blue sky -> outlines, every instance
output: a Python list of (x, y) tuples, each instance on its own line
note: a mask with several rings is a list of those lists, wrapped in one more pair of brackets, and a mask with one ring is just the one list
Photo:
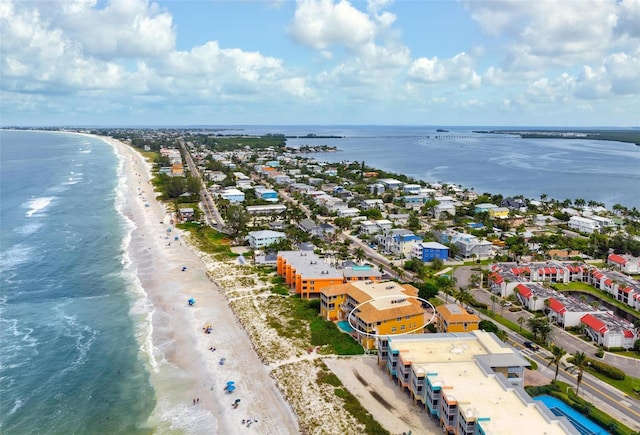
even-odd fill
[(367, 1), (303, 0), (230, 0), (168, 1), (124, 0), (26, 1), (0, 0), (0, 123), (4, 125), (158, 125), (325, 124), (577, 126), (640, 126), (640, 0), (440, 0), (371, 0)]

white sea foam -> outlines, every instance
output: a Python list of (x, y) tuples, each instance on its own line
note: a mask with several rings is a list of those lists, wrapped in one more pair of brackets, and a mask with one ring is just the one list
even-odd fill
[(10, 411), (9, 410), (8, 415), (12, 415), (25, 403), (19, 398), (14, 401), (14, 405)]
[(118, 181), (114, 190), (114, 205), (122, 220), (125, 230), (121, 246), (122, 250), (121, 264), (123, 265), (123, 273), (126, 281), (130, 283), (129, 288), (134, 299), (129, 313), (136, 321), (136, 336), (141, 351), (153, 372), (157, 374), (159, 365), (155, 355), (155, 347), (153, 341), (153, 317), (155, 310), (137, 275), (137, 271), (130, 257), (129, 250), (133, 231), (138, 227), (124, 212), (128, 190), (127, 180), (124, 170), (125, 157), (117, 146), (111, 144), (118, 160), (116, 175)]
[(34, 233), (38, 231), (43, 225), (42, 223), (38, 222), (31, 222), (21, 227), (16, 228), (14, 231), (19, 234), (22, 235), (29, 235)]
[(168, 427), (167, 429), (171, 431), (178, 431), (186, 433), (217, 433), (218, 427), (217, 419), (208, 411), (202, 407), (183, 404), (178, 405), (169, 403), (166, 401), (162, 401), (157, 404), (155, 412), (156, 416), (160, 421), (158, 430), (161, 431), (162, 427)]
[(21, 243), (19, 243), (6, 249), (0, 253), (0, 270), (4, 273), (9, 270), (15, 269), (17, 266), (33, 261), (34, 248)]
[(26, 217), (32, 217), (36, 212), (39, 216), (56, 198), (54, 195), (49, 197), (43, 197), (33, 198), (23, 205), (24, 208), (30, 208), (26, 213)]

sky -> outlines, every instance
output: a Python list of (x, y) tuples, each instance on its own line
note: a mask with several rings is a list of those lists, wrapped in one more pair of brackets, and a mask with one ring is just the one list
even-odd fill
[(252, 125), (392, 125), (617, 127), (640, 126), (640, 0), (371, 0), (365, 1), (343, 0), (180, 0), (155, 2), (144, 0), (72, 0), (64, 1), (0, 0), (0, 126), (102, 125), (107, 126)]

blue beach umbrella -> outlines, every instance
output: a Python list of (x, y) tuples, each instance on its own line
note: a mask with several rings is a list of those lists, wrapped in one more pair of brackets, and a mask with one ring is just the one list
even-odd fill
[(227, 383), (227, 387), (228, 386), (232, 385), (236, 382), (232, 381), (228, 381)]
[(227, 390), (230, 392), (234, 391), (236, 387), (233, 385), (229, 385), (231, 386), (228, 386)]
[(188, 301), (189, 305), (194, 305), (196, 302), (194, 298), (190, 298)]

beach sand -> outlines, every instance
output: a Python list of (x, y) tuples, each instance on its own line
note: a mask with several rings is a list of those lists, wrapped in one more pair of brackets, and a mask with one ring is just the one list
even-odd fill
[[(184, 234), (173, 226), (163, 204), (156, 200), (150, 180), (150, 167), (139, 153), (129, 146), (111, 138), (100, 137), (116, 148), (117, 153), (123, 157), (126, 185), (124, 215), (135, 224), (127, 252), (146, 296), (150, 336), (140, 341), (146, 341), (150, 358), (151, 380), (157, 395), (157, 404), (150, 423), (171, 432), (206, 433), (230, 434), (242, 431), (242, 419), (258, 419), (250, 425), (253, 432), (267, 434), (299, 434), (297, 418), (270, 376), (266, 366), (259, 359), (247, 334), (238, 323), (223, 293), (207, 276), (207, 269), (200, 257), (183, 238)], [(233, 381), (236, 388), (232, 393), (223, 391), (228, 381)], [(211, 325), (213, 331), (209, 334), (204, 332), (205, 325)], [(197, 301), (193, 307), (186, 302), (192, 297)], [(237, 399), (241, 400), (236, 410), (231, 405)], [(220, 365), (221, 358), (225, 359), (224, 365)]]

